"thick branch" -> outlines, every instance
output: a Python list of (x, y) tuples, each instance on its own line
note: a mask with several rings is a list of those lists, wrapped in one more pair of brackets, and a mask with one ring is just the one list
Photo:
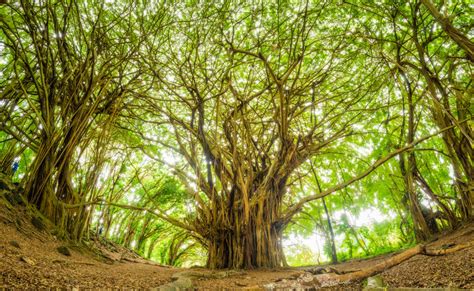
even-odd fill
[(420, 0), (423, 4), (430, 12), (437, 22), (441, 25), (443, 29), (454, 42), (459, 45), (459, 47), (465, 51), (468, 57), (472, 61), (474, 61), (474, 43), (467, 38), (466, 36), (453, 26), (449, 18), (443, 16), (433, 3), (429, 0)]
[(93, 201), (75, 204), (63, 204), (65, 208), (69, 209), (73, 208), (77, 208), (92, 205), (101, 205), (112, 206), (124, 209), (136, 210), (141, 211), (145, 211), (156, 216), (161, 219), (165, 220), (171, 224), (189, 231), (194, 233), (195, 229), (188, 224), (186, 224), (168, 216), (154, 210), (149, 208), (123, 204), (109, 202), (102, 200), (97, 200)]
[[(348, 186), (364, 178), (392, 158), (404, 152), (412, 149), (413, 147), (422, 142), (443, 132), (455, 127), (455, 125), (453, 125), (440, 130), (432, 134), (423, 137), (407, 145), (389, 153), (389, 154), (373, 163), (370, 167), (360, 174), (346, 181), (324, 191), (314, 195), (307, 196), (288, 209), (284, 218), (284, 221), (288, 222), (295, 214), (299, 212), (306, 203), (326, 196), (331, 194)], [(468, 121), (466, 119), (460, 123)]]

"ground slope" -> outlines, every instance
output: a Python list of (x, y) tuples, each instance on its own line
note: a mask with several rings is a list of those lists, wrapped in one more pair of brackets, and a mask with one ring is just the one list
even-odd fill
[[(52, 287), (81, 288), (142, 288), (171, 287), (175, 286), (214, 290), (219, 289), (245, 289), (258, 290), (275, 287), (304, 288), (317, 288), (321, 286), (311, 278), (310, 268), (295, 268), (275, 270), (227, 271), (213, 271), (199, 268), (183, 269), (157, 265), (139, 258), (132, 252), (112, 244), (105, 248), (103, 242), (92, 241), (89, 247), (77, 246), (57, 239), (48, 231), (46, 226), (39, 224), (24, 205), (12, 205), (4, 200), (0, 205), (0, 287), (10, 288), (15, 287), (27, 288)], [(445, 287), (474, 288), (474, 245), (457, 252), (437, 257), (417, 255), (393, 268), (386, 270), (379, 276), (390, 287)], [(471, 223), (448, 235), (441, 237), (427, 246), (436, 249), (474, 242), (474, 224)], [(331, 266), (341, 272), (359, 270), (383, 261), (393, 255), (386, 255), (366, 260), (356, 260)], [(332, 289), (362, 289), (363, 281), (330, 287)]]

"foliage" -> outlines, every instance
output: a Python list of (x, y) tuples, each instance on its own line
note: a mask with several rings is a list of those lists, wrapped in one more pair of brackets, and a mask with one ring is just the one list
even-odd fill
[[(442, 229), (453, 229), (473, 217), (474, 173), (472, 83), (474, 52), (470, 6), (464, 1), (312, 1), (266, 3), (247, 1), (193, 2), (73, 1), (61, 0), (21, 1), (0, 5), (0, 49), (0, 171), (20, 184), (26, 198), (73, 240), (86, 240), (92, 235), (104, 236), (163, 263), (175, 265), (199, 263), (206, 252), (208, 267), (268, 267), (348, 259), (388, 252), (428, 238)], [(284, 255), (285, 238), (317, 238), (319, 249), (291, 244)], [(11, 165), (19, 163), (15, 173)]]

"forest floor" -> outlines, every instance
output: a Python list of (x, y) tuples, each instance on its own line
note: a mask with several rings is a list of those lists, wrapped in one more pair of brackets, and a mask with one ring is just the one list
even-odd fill
[[(92, 241), (88, 247), (74, 245), (57, 239), (48, 231), (46, 227), (34, 219), (24, 206), (13, 206), (0, 203), (0, 288), (49, 288), (53, 287), (78, 288), (159, 288), (172, 291), (176, 287), (205, 289), (210, 290), (225, 289), (267, 290), (276, 288), (311, 289), (322, 287), (314, 281), (311, 272), (315, 268), (291, 268), (272, 270), (223, 270), (215, 271), (198, 268), (185, 269), (163, 266), (142, 259), (132, 252), (112, 243), (103, 241)], [(386, 286), (393, 287), (444, 288), (474, 288), (474, 223), (470, 223), (452, 233), (441, 236), (436, 240), (428, 244), (428, 248), (440, 248), (454, 245), (470, 243), (470, 247), (454, 253), (438, 256), (416, 255), (396, 266), (386, 270), (377, 276), (377, 280), (382, 280)], [(330, 266), (340, 272), (363, 269), (382, 262), (394, 254), (389, 254), (363, 260), (355, 260)], [(344, 290), (350, 289), (361, 290), (365, 283), (358, 281), (324, 288)]]

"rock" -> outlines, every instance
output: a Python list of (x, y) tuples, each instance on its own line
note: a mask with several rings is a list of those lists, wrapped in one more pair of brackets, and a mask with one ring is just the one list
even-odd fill
[(320, 274), (326, 273), (326, 272), (325, 268), (321, 267), (313, 267), (315, 268), (308, 269), (307, 272), (308, 272), (315, 275)]
[(18, 242), (14, 240), (10, 241), (9, 240), (9, 244), (14, 247), (19, 248), (21, 248)]
[(195, 278), (204, 277), (203, 273), (194, 271), (186, 271), (182, 272), (174, 273), (171, 277), (172, 279), (177, 280), (184, 277), (193, 278)]
[(313, 276), (310, 274), (307, 273), (300, 277), (300, 278), (303, 282), (308, 283), (313, 281)]
[(193, 287), (192, 280), (189, 278), (183, 277), (179, 277), (179, 279), (173, 282), (163, 285), (159, 286), (159, 290), (170, 291), (181, 290), (185, 290), (192, 289)]
[(386, 287), (385, 283), (384, 283), (382, 278), (380, 275), (377, 275), (367, 278), (367, 284), (366, 288), (381, 288)]
[(235, 285), (241, 287), (245, 287), (249, 285), (247, 283), (239, 282), (235, 282)]
[(70, 252), (69, 248), (68, 248), (64, 246), (61, 246), (57, 248), (57, 251), (62, 254), (66, 256), (71, 256), (71, 252)]
[(274, 283), (270, 283), (265, 285), (264, 284), (264, 288), (267, 290), (273, 290), (278, 286)]
[(449, 243), (447, 244), (443, 244), (441, 247), (441, 249), (448, 249), (453, 247), (457, 244), (453, 243)]
[(173, 281), (175, 287), (179, 289), (189, 289), (193, 287), (192, 280), (189, 278), (181, 278), (174, 282)]
[(21, 260), (24, 262), (28, 264), (33, 266), (36, 265), (36, 262), (32, 259), (25, 256), (23, 256), (22, 255)]
[(339, 274), (341, 273), (336, 269), (332, 267), (314, 267), (309, 269), (306, 271), (314, 275), (330, 273), (334, 273)]
[(37, 229), (40, 231), (43, 231), (45, 228), (45, 226), (41, 219), (37, 217), (33, 217), (31, 221), (31, 222), (35, 227)]
[(219, 279), (227, 278), (228, 277), (240, 275), (241, 276), (246, 275), (247, 273), (243, 271), (235, 270), (230, 270), (226, 271), (214, 272), (211, 276), (211, 277)]

